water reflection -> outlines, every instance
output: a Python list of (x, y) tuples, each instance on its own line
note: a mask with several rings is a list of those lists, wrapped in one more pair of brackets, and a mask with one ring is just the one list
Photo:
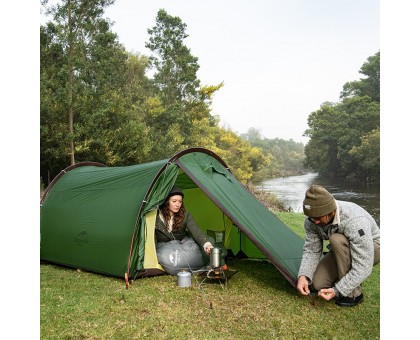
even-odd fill
[(276, 195), (283, 203), (286, 209), (296, 212), (303, 212), (302, 204), (307, 188), (313, 184), (319, 184), (324, 186), (337, 200), (350, 201), (360, 205), (370, 213), (375, 219), (379, 226), (380, 220), (380, 189), (379, 185), (366, 184), (340, 180), (319, 177), (317, 173), (310, 173), (299, 176), (293, 176), (271, 179), (261, 183), (258, 188), (268, 191)]

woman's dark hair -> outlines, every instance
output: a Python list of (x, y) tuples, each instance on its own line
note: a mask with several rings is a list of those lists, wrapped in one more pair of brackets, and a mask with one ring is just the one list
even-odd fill
[[(183, 203), (182, 203), (181, 207), (178, 212), (174, 214), (174, 218), (173, 223), (172, 230), (177, 230), (181, 228), (181, 224), (185, 216), (186, 210)], [(160, 207), (160, 211), (162, 212), (165, 222), (167, 226), (171, 218), (169, 206), (169, 201), (170, 197), (168, 197)]]

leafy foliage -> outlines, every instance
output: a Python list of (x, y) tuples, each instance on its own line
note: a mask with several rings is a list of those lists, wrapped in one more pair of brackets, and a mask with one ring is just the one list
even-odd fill
[[(43, 2), (53, 20), (40, 28), (41, 47), (41, 179), (47, 184), (64, 168), (76, 162), (89, 160), (116, 166), (136, 164), (169, 158), (177, 152), (190, 147), (205, 147), (221, 155), (239, 179), (247, 183), (252, 176), (252, 172), (265, 166), (268, 160), (257, 147), (253, 147), (231, 131), (219, 127), (219, 118), (211, 114), (212, 97), (222, 88), (223, 84), (201, 86), (197, 73), (199, 67), (197, 58), (191, 54), (184, 41), (187, 36), (186, 26), (180, 18), (171, 16), (163, 9), (158, 12), (155, 26), (147, 31), (151, 37), (146, 45), (154, 55), (148, 57), (137, 54), (128, 53), (118, 41), (116, 34), (111, 31), (111, 23), (103, 17), (105, 7), (113, 4), (115, 0), (63, 1), (48, 8), (48, 2)], [(155, 72), (152, 79), (145, 74), (148, 70)]]
[(180, 102), (183, 100), (196, 97), (200, 82), (196, 75), (199, 68), (198, 62), (198, 58), (191, 55), (190, 51), (183, 42), (187, 37), (186, 30), (187, 25), (178, 17), (171, 16), (164, 10), (162, 9), (157, 13), (156, 24), (152, 29), (147, 29), (150, 37), (146, 47), (156, 54), (156, 56), (151, 56), (151, 60), (157, 72), (154, 77), (156, 86), (158, 87), (166, 105)]
[(47, 23), (46, 27), (41, 27), (41, 167), (41, 173), (45, 178), (45, 171), (54, 173), (70, 160), (70, 164), (74, 164), (76, 156), (82, 161), (86, 156), (86, 149), (93, 153), (99, 161), (103, 160), (105, 153), (101, 152), (103, 143), (102, 128), (106, 123), (110, 112), (107, 103), (110, 93), (116, 90), (123, 79), (123, 68), (125, 64), (126, 55), (116, 39), (116, 35), (109, 30), (110, 25), (108, 21), (102, 18), (105, 7), (111, 5), (115, 0), (99, 0), (79, 1), (67, 1), (51, 6), (48, 11), (55, 20)]
[(380, 163), (379, 153), (380, 105), (380, 56), (379, 51), (363, 65), (360, 72), (366, 76), (358, 81), (349, 82), (344, 85), (340, 102), (335, 104), (331, 103), (324, 103), (319, 110), (311, 113), (308, 118), (309, 129), (304, 132), (311, 139), (305, 147), (306, 165), (323, 175), (330, 176), (340, 176), (378, 182)]
[(367, 77), (363, 78), (358, 81), (348, 82), (343, 86), (343, 90), (341, 94), (341, 98), (346, 98), (356, 96), (368, 96), (374, 101), (380, 103), (380, 52), (378, 52), (374, 55), (369, 57), (365, 63), (362, 66), (359, 72)]
[(254, 128), (250, 128), (246, 134), (241, 134), (242, 138), (247, 141), (255, 148), (261, 149), (266, 160), (264, 166), (255, 169), (252, 178), (253, 182), (257, 182), (264, 179), (301, 174), (307, 172), (307, 170), (304, 165), (304, 161), (305, 157), (304, 152), (304, 147), (303, 143), (298, 143), (292, 140), (285, 140), (277, 138), (273, 139), (269, 139), (262, 137), (260, 131)]
[(103, 17), (105, 7), (113, 4), (115, 0), (62, 1), (50, 7), (45, 3), (52, 20), (40, 28), (41, 68), (40, 72), (41, 116), (41, 177), (46, 186), (63, 169), (73, 163), (88, 160), (116, 166), (136, 164), (168, 158), (181, 150), (191, 147), (205, 147), (219, 154), (227, 163), (236, 177), (246, 184), (268, 178), (300, 174), (310, 169), (326, 174), (368, 178), (373, 181), (379, 177), (379, 52), (360, 68), (365, 78), (344, 85), (340, 104), (324, 103), (318, 111), (311, 113), (308, 119), (309, 129), (304, 133), (311, 138), (307, 145), (289, 140), (263, 138), (257, 129), (250, 128), (247, 134), (239, 136), (231, 130), (219, 127), (219, 118), (210, 111), (214, 95), (223, 88), (223, 83), (202, 86), (197, 76), (199, 68), (198, 60), (186, 45), (187, 25), (178, 17), (171, 16), (163, 9), (158, 11), (155, 24), (149, 31), (149, 41), (145, 44), (153, 54), (148, 56), (126, 52), (111, 29), (111, 23)]

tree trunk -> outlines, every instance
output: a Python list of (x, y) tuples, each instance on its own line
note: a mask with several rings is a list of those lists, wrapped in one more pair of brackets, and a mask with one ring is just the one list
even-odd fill
[(71, 5), (69, 0), (68, 3), (68, 14), (69, 36), (69, 43), (68, 66), (68, 112), (69, 122), (70, 144), (70, 164), (73, 165), (75, 164), (74, 146), (73, 113), (73, 94), (72, 90), (73, 80), (73, 65), (72, 61), (73, 57), (73, 29), (71, 13)]

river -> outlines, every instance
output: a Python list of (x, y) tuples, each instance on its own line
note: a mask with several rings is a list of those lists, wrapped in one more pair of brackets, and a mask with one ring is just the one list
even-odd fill
[(324, 186), (337, 200), (350, 201), (355, 203), (361, 206), (371, 214), (380, 226), (380, 188), (379, 184), (367, 184), (321, 177), (316, 172), (303, 175), (297, 176), (291, 176), (267, 180), (262, 182), (257, 186), (258, 188), (275, 194), (283, 204), (285, 208), (295, 212), (303, 212), (302, 204), (307, 188), (313, 184), (318, 184)]

